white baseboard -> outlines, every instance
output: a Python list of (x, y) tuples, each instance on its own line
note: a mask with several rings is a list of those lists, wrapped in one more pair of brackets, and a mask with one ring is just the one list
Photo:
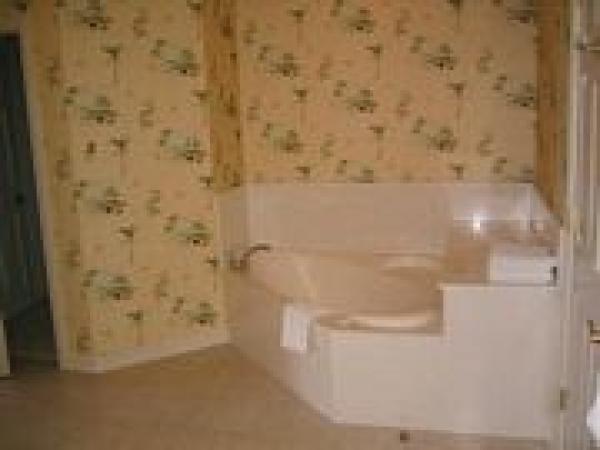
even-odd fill
[(134, 348), (105, 355), (84, 356), (61, 368), (65, 370), (87, 373), (102, 373), (135, 365), (148, 362), (155, 361), (165, 358), (218, 345), (229, 343), (229, 338), (228, 333), (224, 330), (217, 330), (208, 334), (202, 334), (181, 340), (171, 341), (161, 344)]

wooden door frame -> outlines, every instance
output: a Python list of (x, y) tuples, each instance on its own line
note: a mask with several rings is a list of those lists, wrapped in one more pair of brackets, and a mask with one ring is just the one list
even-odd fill
[(5, 28), (0, 28), (0, 34), (16, 34), (19, 39), (21, 60), (27, 112), (29, 123), (30, 144), (34, 169), (35, 185), (41, 229), (42, 246), (45, 260), (47, 284), (53, 322), (54, 336), (58, 367), (62, 370), (77, 369), (76, 359), (71, 349), (67, 316), (66, 297), (59, 278), (58, 269), (54, 263), (59, 257), (52, 230), (52, 225), (55, 221), (52, 208), (52, 201), (49, 194), (51, 190), (51, 178), (52, 171), (46, 158), (43, 122), (43, 117), (38, 93), (42, 87), (38, 85), (33, 69), (36, 64), (33, 35), (34, 31), (26, 19)]

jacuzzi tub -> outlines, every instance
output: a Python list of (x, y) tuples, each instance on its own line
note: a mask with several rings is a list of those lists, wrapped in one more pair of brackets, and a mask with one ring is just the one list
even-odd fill
[(443, 266), (441, 255), (372, 254), (355, 252), (339, 252), (311, 251), (287, 248), (254, 255), (248, 275), (253, 281), (276, 294), (283, 303), (300, 303), (308, 307), (321, 325), (338, 329), (378, 329), (415, 331), (430, 330), (441, 325), (441, 295), (438, 287)]
[[(230, 307), (232, 340), (239, 349), (326, 417), (335, 422), (546, 439), (552, 418), (546, 404), (556, 388), (553, 377), (558, 310), (554, 285), (538, 284), (521, 285), (491, 284), (487, 278), (487, 260), (490, 248), (496, 242), (514, 242), (525, 245), (543, 245), (545, 241), (517, 227), (488, 226), (476, 232), (460, 225), (449, 231), (444, 246), (426, 253), (383, 252), (335, 248), (271, 245), (272, 251), (253, 253), (246, 271), (229, 273), (230, 296), (237, 299)], [(308, 351), (297, 353), (281, 346), (283, 312), (288, 304), (299, 304), (313, 315)], [(510, 376), (520, 371), (529, 375), (520, 377)]]

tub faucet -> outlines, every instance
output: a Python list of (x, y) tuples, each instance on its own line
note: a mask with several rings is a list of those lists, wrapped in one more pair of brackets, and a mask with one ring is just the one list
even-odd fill
[(262, 251), (267, 251), (267, 252), (272, 250), (272, 245), (265, 243), (259, 243), (251, 245), (242, 252), (240, 254), (236, 254), (236, 252), (232, 252), (232, 256), (230, 259), (230, 269), (237, 271), (243, 271), (247, 269), (249, 260), (252, 255), (257, 252)]

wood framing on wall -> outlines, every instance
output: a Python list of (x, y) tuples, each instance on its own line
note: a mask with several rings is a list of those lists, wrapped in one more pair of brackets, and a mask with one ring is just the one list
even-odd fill
[(570, 0), (546, 0), (539, 3), (538, 19), (539, 35), (538, 58), (538, 145), (535, 164), (536, 170), (535, 183), (551, 210), (562, 220), (566, 219), (567, 137), (569, 70), (569, 23), (570, 17), (569, 8)]

